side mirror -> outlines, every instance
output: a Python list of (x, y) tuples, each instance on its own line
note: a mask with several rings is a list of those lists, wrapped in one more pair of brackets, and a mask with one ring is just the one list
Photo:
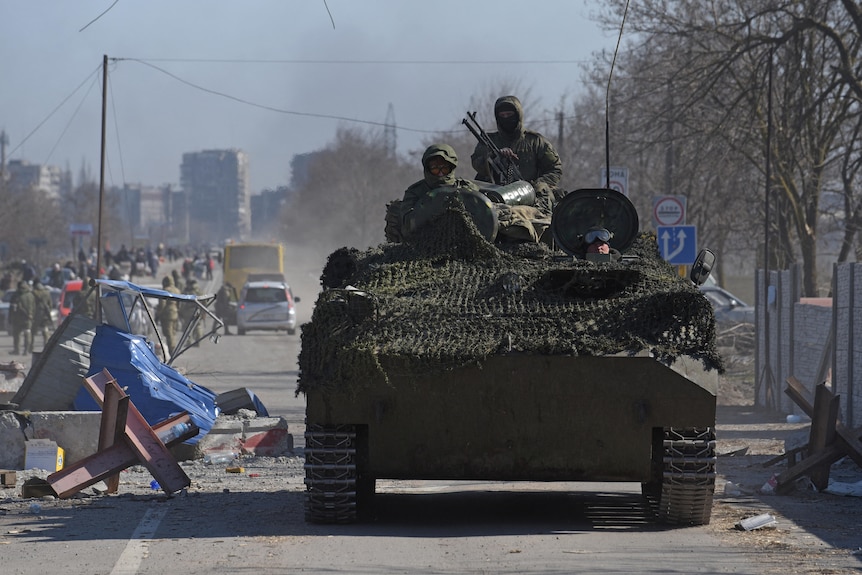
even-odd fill
[(694, 263), (692, 264), (689, 278), (695, 285), (700, 286), (707, 280), (714, 266), (716, 258), (713, 252), (707, 249), (701, 249)]

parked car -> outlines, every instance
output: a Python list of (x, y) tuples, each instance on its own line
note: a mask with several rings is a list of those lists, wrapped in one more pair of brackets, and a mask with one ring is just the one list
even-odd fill
[(242, 289), (237, 307), (237, 331), (239, 335), (243, 335), (250, 330), (285, 330), (289, 334), (296, 334), (296, 316), (295, 303), (299, 302), (300, 298), (293, 295), (289, 286), (282, 282), (262, 281), (246, 282)]
[(67, 282), (62, 289), (58, 303), (59, 316), (57, 322), (59, 326), (71, 312), (73, 308), (75, 300), (79, 293), (84, 287), (82, 279), (76, 279)]
[(755, 321), (755, 307), (747, 304), (725, 289), (717, 285), (709, 285), (705, 284), (699, 287), (712, 304), (715, 314), (717, 325), (721, 327), (727, 327), (743, 323), (749, 323), (753, 324)]

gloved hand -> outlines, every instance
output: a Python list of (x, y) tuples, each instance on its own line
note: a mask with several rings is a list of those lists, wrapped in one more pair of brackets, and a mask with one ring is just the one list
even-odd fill
[(493, 206), (496, 212), (498, 223), (502, 226), (511, 221), (513, 217), (513, 212), (510, 206), (506, 205), (507, 204), (494, 203)]

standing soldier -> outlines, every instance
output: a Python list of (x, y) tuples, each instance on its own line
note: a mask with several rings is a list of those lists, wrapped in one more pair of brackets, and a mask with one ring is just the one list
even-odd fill
[[(16, 293), (10, 303), (10, 318), (12, 327), (13, 343), (13, 354), (17, 355), (23, 353), (25, 356), (32, 347), (32, 327), (35, 310), (35, 299), (29, 285), (26, 281), (21, 280), (18, 284)], [(23, 336), (23, 348), (18, 345)]]
[(85, 275), (82, 280), (82, 289), (78, 292), (73, 301), (72, 312), (76, 315), (84, 316), (90, 318), (95, 318), (97, 291), (91, 287), (88, 288), (88, 281)]
[[(183, 330), (186, 329), (190, 321), (193, 321), (197, 306), (191, 303), (183, 302), (180, 311), (180, 317), (182, 321)], [(187, 282), (183, 291), (183, 294), (199, 296), (203, 295), (202, 291), (198, 288), (198, 283), (196, 279), (192, 278)], [(193, 339), (198, 340), (203, 338), (204, 322), (202, 316), (195, 326)], [(193, 345), (199, 346), (199, 341)]]
[[(164, 342), (168, 349), (164, 352), (164, 358), (166, 362), (175, 348), (176, 340), (176, 325), (178, 321), (178, 306), (176, 300), (160, 299), (156, 312), (156, 319), (159, 323), (164, 338)], [(171, 276), (165, 276), (162, 281), (162, 286), (165, 291), (175, 294), (180, 294), (179, 290), (175, 287)]]
[(215, 306), (215, 310), (216, 314), (223, 322), (226, 335), (231, 335), (232, 333), (229, 328), (230, 323), (228, 317), (230, 313), (231, 301), (235, 300), (233, 286), (228, 282), (222, 283), (222, 285), (217, 295)]
[(181, 285), (181, 281), (182, 277), (179, 271), (175, 268), (171, 270), (171, 275), (174, 285), (177, 286)]
[(43, 349), (46, 347), (49, 336), (53, 328), (51, 313), (53, 302), (50, 290), (42, 284), (40, 279), (36, 278), (33, 282), (33, 294), (35, 301), (35, 307), (30, 346), (30, 352), (32, 353), (35, 342), (36, 335), (41, 333), (43, 340)]

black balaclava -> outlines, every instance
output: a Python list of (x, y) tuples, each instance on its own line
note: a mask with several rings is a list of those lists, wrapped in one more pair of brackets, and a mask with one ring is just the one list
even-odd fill
[[(522, 107), (517, 97), (513, 96), (505, 96), (500, 98), (496, 101), (494, 109), (498, 130), (508, 136), (516, 136), (520, 135), (522, 128), (523, 116)], [(498, 113), (504, 110), (510, 110), (515, 112), (515, 116), (505, 119), (499, 117)]]

